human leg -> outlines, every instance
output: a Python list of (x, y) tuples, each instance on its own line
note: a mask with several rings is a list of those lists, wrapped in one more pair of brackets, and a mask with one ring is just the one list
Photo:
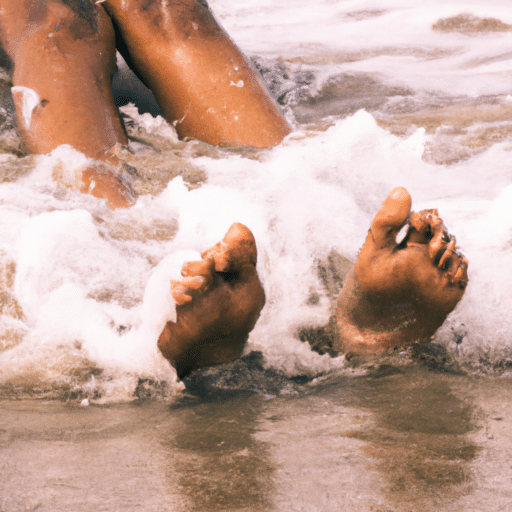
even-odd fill
[(103, 161), (102, 165), (91, 164), (77, 181), (79, 190), (106, 199), (111, 207), (128, 206), (134, 203), (135, 195), (126, 180), (123, 165), (109, 151), (117, 144), (127, 144), (127, 138), (112, 96), (111, 81), (115, 65), (115, 36), (109, 17), (102, 8), (87, 0), (74, 1), (75, 9), (68, 7), (65, 2), (54, 0), (24, 1), (19, 4), (6, 0), (0, 0), (0, 6), (3, 10), (0, 25), (2, 43), (14, 64), (13, 79), (13, 94), (22, 138), (27, 150), (37, 154), (47, 154), (62, 144), (68, 144), (93, 159)]
[(125, 47), (126, 58), (153, 93), (169, 121), (173, 122), (180, 137), (193, 137), (213, 145), (269, 147), (278, 143), (291, 131), (276, 105), (269, 95), (258, 74), (251, 66), (208, 11), (195, 0), (106, 0), (103, 4), (112, 17)]

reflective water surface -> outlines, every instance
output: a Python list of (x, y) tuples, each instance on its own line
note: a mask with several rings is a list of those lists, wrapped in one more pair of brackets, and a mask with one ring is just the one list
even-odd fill
[(465, 510), (486, 511), (508, 510), (512, 492), (509, 484), (512, 473), (509, 454), (512, 446), (511, 381), (505, 378), (474, 378), (433, 372), (418, 366), (400, 369), (378, 364), (365, 376), (355, 373), (324, 377), (279, 396), (241, 391), (214, 390), (202, 398), (189, 392), (172, 402), (140, 401), (124, 405), (83, 407), (72, 403), (33, 401), (4, 401), (0, 403), (0, 511), (28, 510), (53, 511), (139, 510), (244, 511), (333, 511), (340, 510), (383, 511)]

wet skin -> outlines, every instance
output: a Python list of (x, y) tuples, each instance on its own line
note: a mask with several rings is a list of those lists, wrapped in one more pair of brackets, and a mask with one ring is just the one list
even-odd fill
[(163, 355), (175, 368), (179, 377), (183, 378), (192, 371), (198, 368), (235, 359), (241, 356), (250, 332), (254, 327), (265, 303), (265, 295), (256, 270), (257, 252), (253, 235), (243, 224), (233, 224), (222, 241), (203, 253), (201, 261), (185, 263), (182, 269), (183, 280), (171, 281), (171, 293), (177, 305), (177, 322), (168, 322), (164, 328), (158, 341), (158, 346)]
[(116, 45), (136, 72), (154, 93), (168, 121), (174, 124), (180, 137), (192, 137), (214, 145), (267, 147), (278, 143), (290, 132), (290, 128), (254, 70), (208, 11), (194, 0), (109, 0), (96, 4), (91, 0), (0, 0), (0, 41), (14, 66), (13, 93), (23, 142), (29, 151), (38, 154), (47, 154), (60, 145), (68, 144), (93, 159), (103, 161), (102, 165), (92, 164), (82, 172), (73, 188), (105, 199), (111, 208), (130, 207), (137, 198), (130, 186), (130, 174), (113, 153), (117, 144), (126, 145), (128, 141), (112, 95), (111, 83), (116, 61)]
[[(337, 312), (338, 342), (335, 348), (341, 352), (376, 353), (421, 342), (428, 341), (461, 299), (468, 282), (468, 261), (456, 249), (455, 237), (450, 236), (438, 215), (437, 210), (425, 210), (411, 214), (411, 197), (405, 188), (395, 188), (384, 202), (373, 221), (365, 243), (358, 256), (353, 270), (346, 279), (338, 300)], [(408, 228), (406, 236), (399, 244), (396, 240), (396, 236), (405, 224)]]
[[(132, 206), (136, 198), (129, 184), (129, 173), (110, 151), (118, 144), (128, 143), (112, 97), (110, 84), (115, 63), (115, 34), (112, 22), (103, 7), (84, 0), (85, 11), (76, 12), (57, 0), (0, 0), (0, 40), (14, 64), (14, 97), (24, 141), (32, 152), (45, 154), (65, 142), (100, 162), (82, 170), (77, 178), (77, 189), (105, 199), (111, 208)], [(105, 0), (103, 4), (116, 24), (126, 57), (154, 91), (169, 119), (174, 119), (180, 135), (200, 137), (213, 144), (269, 146), (280, 141), (290, 130), (250, 67), (207, 10), (192, 0), (160, 2), (136, 0)], [(451, 239), (434, 209), (410, 215), (411, 199), (406, 189), (395, 189), (384, 203), (373, 222), (365, 244), (339, 297), (337, 315), (339, 334), (337, 351), (374, 352), (429, 339), (462, 298), (467, 281), (467, 260), (455, 251), (455, 239)], [(224, 241), (205, 253), (201, 264), (191, 263), (183, 267), (184, 280), (173, 284), (172, 292), (178, 304), (179, 322), (167, 325), (158, 342), (163, 354), (184, 374), (198, 367), (239, 357), (264, 303), (264, 294), (255, 270), (256, 252), (253, 235), (233, 235), (230, 230)], [(408, 221), (410, 229), (404, 241), (398, 245), (394, 237)], [(37, 102), (27, 108), (27, 89), (37, 92)]]
[(130, 186), (130, 176), (125, 165), (110, 152), (117, 144), (126, 145), (128, 141), (112, 96), (111, 83), (116, 63), (114, 30), (110, 19), (104, 10), (91, 4), (86, 14), (79, 15), (61, 2), (48, 0), (12, 2), (12, 0), (0, 0), (2, 15), (0, 23), (0, 41), (14, 64), (13, 79), (13, 94), (21, 135), (25, 148), (32, 153), (46, 154), (63, 144), (68, 144), (95, 161), (77, 173), (76, 181), (71, 187), (104, 199), (111, 208), (128, 207), (135, 203), (136, 197)]
[(124, 44), (118, 45), (119, 50), (153, 93), (169, 121), (173, 122), (180, 137), (196, 138), (212, 144), (233, 147), (249, 145), (259, 147), (268, 147), (279, 143), (291, 130), (262, 82), (260, 77), (217, 23), (210, 12), (194, 0), (169, 0), (165, 2), (142, 0), (107, 0), (102, 4), (110, 14)]

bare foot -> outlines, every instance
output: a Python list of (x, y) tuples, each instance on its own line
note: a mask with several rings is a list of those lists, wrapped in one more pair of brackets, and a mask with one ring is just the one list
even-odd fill
[[(338, 300), (337, 319), (339, 340), (336, 349), (344, 352), (375, 353), (420, 342), (428, 341), (461, 299), (468, 282), (467, 270), (469, 261), (456, 250), (455, 237), (449, 235), (436, 210), (424, 210), (418, 213), (411, 213), (411, 197), (405, 188), (395, 188), (384, 202), (373, 221), (365, 243), (358, 256), (353, 270), (346, 280)], [(402, 227), (407, 224), (408, 229), (404, 239), (397, 244), (396, 237)]]
[(241, 356), (250, 332), (254, 327), (265, 302), (265, 295), (256, 270), (257, 251), (253, 235), (244, 225), (237, 223), (232, 225), (223, 240), (202, 254), (203, 260), (184, 264), (182, 270), (183, 280), (171, 281), (171, 293), (177, 304), (176, 312), (177, 316), (176, 322), (168, 322), (162, 332), (158, 341), (159, 349), (175, 368), (180, 378), (201, 367), (235, 359)]

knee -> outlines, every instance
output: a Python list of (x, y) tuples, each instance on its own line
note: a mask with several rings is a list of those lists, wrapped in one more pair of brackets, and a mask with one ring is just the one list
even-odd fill
[(103, 8), (90, 0), (76, 0), (72, 2), (67, 2), (51, 0), (41, 0), (34, 2), (23, 2), (21, 8), (15, 9), (8, 9), (3, 18), (1, 24), (2, 44), (16, 67), (19, 51), (28, 41), (30, 46), (50, 45), (58, 40), (60, 44), (65, 43), (63, 51), (68, 52), (70, 46), (91, 45), (110, 46), (115, 47), (114, 30), (110, 19)]
[(83, 40), (111, 41), (113, 45), (114, 37), (114, 30), (110, 18), (101, 5), (97, 5), (91, 0), (75, 0), (71, 2), (48, 0), (48, 12), (45, 18), (44, 27), (48, 32), (48, 36), (54, 37), (59, 35), (60, 31), (64, 33), (75, 42), (79, 42)]
[(26, 36), (18, 47), (12, 59), (14, 63), (14, 81), (21, 75), (40, 73), (41, 69), (46, 69), (49, 73), (53, 68), (64, 69), (69, 73), (69, 66), (78, 69), (84, 67), (99, 68), (113, 72), (115, 67), (115, 38), (113, 26), (109, 17), (101, 6), (97, 6), (88, 0), (81, 0), (71, 3), (72, 7), (60, 2), (48, 2), (49, 8), (44, 20), (39, 21), (37, 31), (27, 31)]

